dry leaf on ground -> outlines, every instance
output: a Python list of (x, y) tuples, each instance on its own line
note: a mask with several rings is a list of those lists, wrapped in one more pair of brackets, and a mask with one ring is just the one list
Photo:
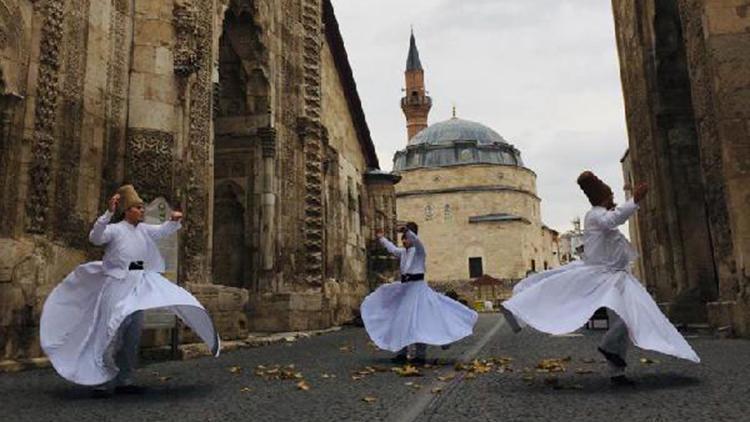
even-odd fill
[(362, 399), (362, 400), (367, 403), (374, 403), (377, 399), (375, 397), (369, 396), (367, 396)]
[(229, 368), (229, 372), (232, 373), (236, 374), (241, 372), (242, 371), (242, 367), (238, 366), (233, 366)]
[(297, 388), (304, 391), (308, 391), (310, 388), (309, 384), (305, 381), (303, 380), (301, 381), (300, 381), (296, 384)]
[(419, 370), (415, 367), (407, 364), (402, 367), (395, 367), (391, 370), (396, 373), (400, 376), (405, 377), (422, 376)]

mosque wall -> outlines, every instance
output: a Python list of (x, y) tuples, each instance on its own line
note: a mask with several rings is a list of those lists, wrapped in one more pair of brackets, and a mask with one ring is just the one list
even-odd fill
[(540, 199), (536, 195), (536, 175), (526, 168), (506, 165), (470, 164), (444, 167), (415, 169), (401, 172), (402, 180), (396, 187), (398, 218), (402, 221), (416, 221), (420, 227), (420, 236), (428, 250), (427, 279), (436, 286), (452, 286), (463, 284), (484, 274), (500, 280), (519, 280), (532, 270), (540, 271), (546, 262), (549, 269), (559, 265), (556, 235), (554, 242), (552, 231), (541, 226)]
[[(249, 330), (280, 331), (329, 327), (352, 318), (371, 283), (369, 252), (377, 226), (393, 230), (394, 180), (388, 177), (371, 184), (365, 175), (379, 166), (330, 0), (172, 0), (166, 1), (0, 0), (0, 214), (0, 361), (24, 362), (41, 356), (37, 338), (39, 317), (46, 296), (77, 264), (100, 257), (103, 251), (88, 244), (87, 236), (93, 222), (118, 184), (132, 182), (147, 202), (159, 196), (186, 213), (179, 239), (178, 282), (194, 293), (209, 310), (223, 339), (244, 338)], [(183, 341), (195, 340), (189, 332), (183, 332)]]

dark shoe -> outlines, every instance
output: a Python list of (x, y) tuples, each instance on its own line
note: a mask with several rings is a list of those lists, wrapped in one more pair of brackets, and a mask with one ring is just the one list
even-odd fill
[(425, 358), (417, 357), (418, 358), (414, 358), (410, 363), (415, 366), (425, 366), (427, 363)]
[(122, 386), (117, 386), (115, 389), (115, 393), (119, 394), (134, 395), (140, 395), (145, 393), (146, 388), (136, 385), (126, 385)]
[(628, 378), (624, 375), (618, 375), (620, 376), (615, 376), (610, 378), (612, 385), (618, 387), (633, 387), (637, 384), (635, 382)]
[(391, 362), (395, 364), (402, 365), (408, 363), (408, 360), (406, 355), (398, 355), (392, 358), (391, 357)]
[(618, 367), (623, 368), (627, 367), (627, 363), (619, 355), (612, 353), (606, 351), (600, 347), (596, 349), (604, 356), (606, 360)]
[(91, 391), (91, 397), (97, 399), (104, 399), (111, 398), (114, 394), (112, 390), (107, 390), (95, 389)]

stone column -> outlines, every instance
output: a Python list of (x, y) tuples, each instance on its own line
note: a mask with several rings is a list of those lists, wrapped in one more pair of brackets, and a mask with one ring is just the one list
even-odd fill
[(262, 178), (261, 209), (261, 239), (260, 243), (261, 253), (261, 271), (270, 271), (274, 269), (275, 251), (275, 222), (276, 204), (275, 181), (276, 137), (276, 131), (272, 126), (259, 129), (262, 151), (263, 163)]

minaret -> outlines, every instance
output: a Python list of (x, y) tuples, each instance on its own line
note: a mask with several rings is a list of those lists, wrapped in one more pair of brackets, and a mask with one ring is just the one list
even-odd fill
[(412, 30), (410, 40), (410, 44), (406, 66), (405, 75), (405, 91), (406, 95), (401, 99), (401, 107), (405, 115), (407, 123), (408, 140), (412, 139), (415, 135), (428, 126), (427, 121), (432, 102), (431, 98), (426, 95), (424, 80), (424, 72), (420, 61), (419, 54), (417, 49), (414, 35)]

